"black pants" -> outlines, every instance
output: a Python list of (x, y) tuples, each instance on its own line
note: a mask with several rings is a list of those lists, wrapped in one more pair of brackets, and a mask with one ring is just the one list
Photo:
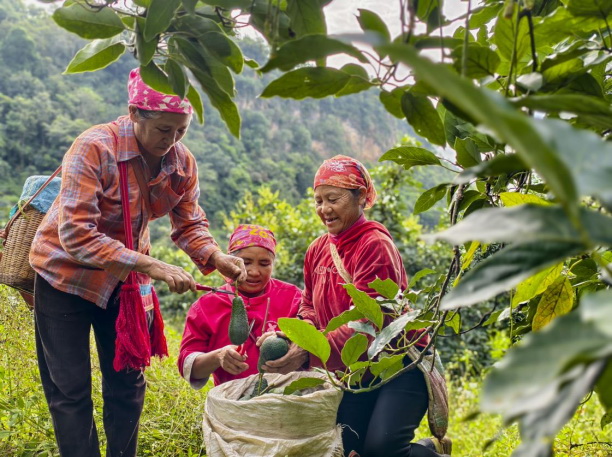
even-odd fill
[(93, 326), (102, 376), (103, 420), (107, 441), (107, 457), (131, 457), (136, 455), (137, 437), (140, 416), (143, 407), (146, 385), (143, 372), (138, 370), (116, 372), (113, 367), (115, 336), (115, 325), (119, 307), (115, 299), (117, 290), (111, 298), (106, 310), (78, 296), (57, 290), (37, 274), (35, 284), (35, 317), (37, 354), (41, 380), (53, 422), (57, 442), (62, 457), (100, 457), (100, 452), (97, 432), (93, 417), (91, 360), (90, 355), (90, 331)]
[(345, 425), (342, 435), (345, 457), (353, 450), (363, 457), (438, 457), (438, 454), (418, 444), (410, 443), (414, 438), (415, 432), (427, 410), (428, 402), (428, 395), (423, 373), (416, 367), (374, 391), (356, 394), (345, 392), (338, 411), (337, 423)]

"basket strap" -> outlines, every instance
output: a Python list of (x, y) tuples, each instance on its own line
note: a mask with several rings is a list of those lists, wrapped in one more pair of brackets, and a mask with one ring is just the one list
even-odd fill
[(329, 245), (333, 261), (338, 272), (343, 279), (347, 284), (352, 284), (352, 278), (350, 274), (346, 270), (335, 245), (330, 241)]
[(0, 238), (5, 239), (7, 238), (10, 230), (10, 228), (18, 216), (22, 214), (23, 212), (31, 203), (49, 184), (61, 171), (62, 167), (61, 164), (54, 172), (38, 190), (29, 198), (25, 204), (20, 207), (9, 221), (5, 227), (0, 233)]

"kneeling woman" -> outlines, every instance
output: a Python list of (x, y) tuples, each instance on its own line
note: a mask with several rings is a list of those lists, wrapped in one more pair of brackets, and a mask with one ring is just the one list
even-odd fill
[[(301, 296), (301, 290), (294, 285), (272, 278), (276, 241), (272, 232), (264, 227), (253, 225), (239, 225), (231, 236), (228, 252), (243, 259), (247, 273), (247, 279), (238, 285), (237, 291), (244, 301), (249, 323), (252, 329), (248, 340), (244, 343), (241, 351), (229, 341), (228, 330), (233, 296), (219, 292), (207, 294), (194, 303), (188, 313), (180, 349), (178, 366), (182, 376), (196, 389), (203, 387), (212, 373), (215, 386), (233, 379), (243, 378), (258, 372), (257, 365), (259, 350), (255, 343), (257, 339), (263, 332), (276, 330), (277, 320), (282, 317), (292, 317), (296, 315)], [(227, 284), (220, 289), (233, 291), (231, 285)]]

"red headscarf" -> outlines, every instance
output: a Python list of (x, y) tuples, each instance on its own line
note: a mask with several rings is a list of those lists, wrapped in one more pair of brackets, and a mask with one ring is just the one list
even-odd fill
[(178, 96), (164, 94), (153, 89), (144, 82), (140, 74), (140, 68), (135, 68), (130, 73), (128, 83), (128, 104), (137, 106), (140, 109), (151, 111), (159, 111), (186, 114), (192, 114), (193, 108), (187, 99), (181, 100)]
[(367, 170), (362, 163), (355, 159), (344, 155), (337, 155), (332, 158), (324, 161), (315, 175), (313, 188), (323, 185), (327, 185), (347, 189), (354, 189), (365, 188), (366, 195), (365, 209), (371, 208), (375, 203), (377, 194), (371, 178)]
[(264, 248), (275, 254), (276, 239), (272, 231), (264, 227), (257, 225), (250, 224), (246, 225), (238, 225), (230, 237), (228, 249), (229, 254), (245, 248), (255, 246)]

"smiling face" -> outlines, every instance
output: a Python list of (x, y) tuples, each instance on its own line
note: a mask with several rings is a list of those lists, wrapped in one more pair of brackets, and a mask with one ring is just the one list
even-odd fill
[(361, 188), (354, 194), (351, 190), (327, 185), (320, 185), (314, 190), (315, 206), (317, 214), (327, 228), (330, 234), (336, 235), (347, 229), (355, 223), (363, 213), (363, 207), (365, 203), (365, 189)]
[(134, 123), (134, 132), (141, 148), (141, 152), (147, 161), (159, 161), (185, 134), (191, 121), (191, 114), (163, 112), (159, 112), (152, 118), (144, 118), (140, 116), (135, 105), (130, 105), (129, 110), (130, 118)]
[(272, 276), (275, 255), (267, 249), (257, 246), (251, 246), (237, 251), (232, 255), (242, 258), (247, 272), (247, 278), (245, 282), (239, 284), (238, 288), (240, 292), (247, 296), (252, 297), (260, 295), (264, 292), (266, 287)]

